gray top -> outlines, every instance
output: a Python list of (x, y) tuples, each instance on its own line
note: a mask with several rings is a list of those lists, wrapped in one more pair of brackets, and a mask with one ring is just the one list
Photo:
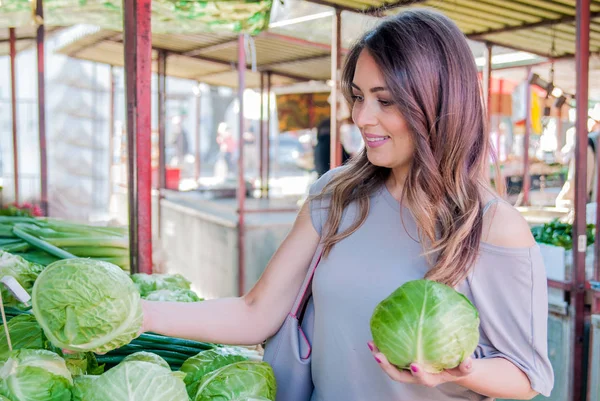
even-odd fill
[[(366, 344), (371, 338), (369, 322), (375, 306), (405, 282), (423, 278), (428, 269), (418, 238), (415, 220), (407, 209), (401, 206), (384, 185), (372, 198), (368, 218), (357, 231), (334, 246), (329, 256), (322, 260), (316, 271), (313, 282), (315, 314), (312, 360), (312, 371), (315, 388), (311, 401), (363, 401), (367, 400), (390, 401), (409, 401), (492, 400), (456, 384), (446, 384), (433, 388), (418, 385), (397, 383), (391, 380), (376, 363)], [(480, 341), (474, 355), (475, 359), (500, 357), (510, 360), (523, 370), (530, 379), (533, 389), (547, 397), (553, 386), (553, 372), (547, 353), (547, 285), (545, 271), (538, 245), (528, 248), (507, 248), (481, 243), (480, 256), (471, 274), (458, 288), (478, 309), (480, 316)], [(327, 200), (313, 200), (310, 204), (312, 223), (320, 234), (327, 217)], [(345, 229), (355, 220), (356, 206), (351, 204), (344, 213), (340, 230)], [(336, 170), (324, 174), (311, 188), (310, 195), (318, 194)]]

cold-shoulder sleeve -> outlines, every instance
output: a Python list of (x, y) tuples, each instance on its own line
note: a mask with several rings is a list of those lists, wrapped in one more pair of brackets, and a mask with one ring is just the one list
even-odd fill
[(509, 360), (523, 371), (529, 379), (533, 390), (545, 396), (549, 396), (554, 384), (553, 370), (548, 357), (547, 323), (548, 314), (547, 279), (540, 248), (536, 245), (530, 248), (510, 248), (498, 247), (488, 244), (482, 244), (480, 257), (468, 279), (472, 299), (480, 314), (480, 343), (475, 353), (475, 358), (503, 358)]

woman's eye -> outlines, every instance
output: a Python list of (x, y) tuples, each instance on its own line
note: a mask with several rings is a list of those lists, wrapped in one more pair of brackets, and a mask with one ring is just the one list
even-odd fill
[(357, 102), (361, 102), (363, 101), (363, 97), (359, 95), (352, 95), (352, 97), (353, 101)]
[(387, 100), (379, 99), (379, 103), (383, 106), (385, 107), (389, 106), (393, 104), (393, 102)]

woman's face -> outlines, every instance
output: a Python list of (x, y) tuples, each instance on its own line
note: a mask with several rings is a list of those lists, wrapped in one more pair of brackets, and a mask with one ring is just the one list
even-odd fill
[(363, 50), (358, 59), (352, 84), (354, 103), (352, 111), (352, 117), (354, 122), (360, 130), (364, 140), (368, 158), (371, 163), (377, 166), (384, 167), (407, 172), (414, 154), (414, 142), (412, 134), (409, 130), (405, 120), (394, 101), (386, 85), (384, 78), (377, 64), (368, 51)]

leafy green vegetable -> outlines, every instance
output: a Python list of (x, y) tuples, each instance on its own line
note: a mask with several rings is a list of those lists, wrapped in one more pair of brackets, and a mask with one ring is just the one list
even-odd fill
[(188, 394), (192, 397), (196, 394), (201, 380), (205, 375), (230, 364), (237, 362), (248, 360), (248, 358), (240, 354), (237, 349), (227, 347), (223, 347), (201, 352), (185, 361), (181, 366), (180, 371), (185, 372), (186, 376), (184, 380)]
[(184, 384), (180, 377), (175, 373), (154, 363), (142, 361), (125, 361), (98, 377), (82, 376), (74, 381), (73, 401), (189, 401)]
[[(0, 251), (0, 278), (6, 276), (13, 276), (19, 284), (30, 294), (32, 290), (34, 283), (44, 268), (42, 266), (30, 263), (18, 256), (13, 255), (7, 252)], [(5, 306), (24, 307), (21, 303), (17, 301), (11, 293), (3, 286), (1, 286), (2, 296), (3, 302)]]
[[(7, 323), (13, 349), (16, 350), (25, 348), (30, 349), (44, 349), (43, 333), (41, 328), (33, 315), (24, 314), (13, 318)], [(8, 343), (3, 325), (0, 328), (0, 363), (5, 361), (10, 357), (11, 352), (8, 347)]]
[(191, 283), (184, 277), (178, 274), (173, 275), (165, 274), (154, 274), (150, 275), (141, 273), (131, 275), (131, 279), (132, 279), (143, 298), (152, 292), (159, 290), (167, 290), (190, 289)]
[(466, 297), (448, 286), (428, 280), (416, 280), (405, 283), (379, 304), (375, 309), (370, 322), (371, 332), (375, 344), (391, 363), (402, 369), (408, 369), (411, 363), (418, 363), (426, 372), (438, 373), (445, 369), (450, 369), (457, 366), (474, 352), (479, 340), (479, 320), (478, 311)]
[(80, 353), (69, 354), (69, 353), (62, 355), (65, 360), (66, 365), (72, 375), (72, 376), (89, 375), (101, 375), (104, 371), (104, 365), (99, 365), (95, 355), (91, 352), (78, 352)]
[(163, 358), (158, 355), (154, 353), (150, 352), (140, 351), (142, 352), (137, 352), (129, 355), (124, 358), (122, 362), (131, 361), (143, 361), (153, 363), (159, 366), (161, 366), (167, 369), (171, 369), (169, 365)]
[(198, 302), (203, 300), (193, 291), (188, 289), (183, 289), (167, 290), (163, 289), (163, 290), (152, 291), (142, 298), (146, 300), (151, 301), (158, 301), (181, 302)]
[(247, 361), (241, 361), (223, 367), (204, 376), (200, 383), (196, 394), (193, 398), (194, 401), (231, 401), (241, 398), (262, 397), (274, 401), (276, 393), (276, 383), (273, 371), (267, 362)]
[(55, 346), (72, 351), (91, 351), (97, 353), (104, 353), (127, 344), (139, 334), (143, 318), (139, 293), (127, 274), (117, 266), (106, 262), (88, 259), (66, 259), (51, 264), (44, 270), (35, 283), (32, 294), (32, 303), (33, 311), (46, 336)]
[[(560, 247), (569, 250), (573, 247), (573, 238), (574, 233), (572, 224), (561, 222), (557, 219), (555, 219), (550, 222), (543, 225), (532, 227), (531, 230), (535, 240), (539, 243), (543, 243)], [(595, 224), (588, 224), (586, 227), (587, 247), (593, 244), (595, 240)]]
[(51, 351), (22, 349), (13, 352), (10, 357), (0, 368), (0, 393), (13, 401), (71, 401), (72, 378), (62, 358)]

